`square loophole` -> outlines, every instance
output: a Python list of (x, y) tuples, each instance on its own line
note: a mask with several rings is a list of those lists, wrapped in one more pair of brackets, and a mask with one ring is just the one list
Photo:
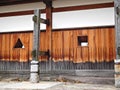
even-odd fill
[(88, 36), (78, 36), (78, 38), (77, 36), (78, 46), (88, 46)]

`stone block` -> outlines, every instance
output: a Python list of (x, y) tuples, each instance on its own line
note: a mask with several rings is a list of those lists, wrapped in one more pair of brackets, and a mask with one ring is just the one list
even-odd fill
[(115, 86), (116, 88), (120, 88), (120, 74), (115, 74)]
[(120, 72), (120, 64), (115, 64), (115, 72)]

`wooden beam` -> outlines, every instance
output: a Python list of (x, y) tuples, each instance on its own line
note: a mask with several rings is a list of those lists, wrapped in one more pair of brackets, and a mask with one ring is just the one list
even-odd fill
[(46, 5), (46, 7), (52, 7), (52, 0), (43, 0), (43, 3), (47, 4)]
[(40, 18), (40, 22), (44, 24), (49, 25), (49, 20)]
[(50, 52), (50, 60), (51, 58), (52, 50), (51, 52), (52, 48), (51, 43), (52, 45), (51, 41), (52, 43), (52, 7), (51, 7), (47, 5), (46, 6), (46, 19), (49, 20), (49, 25), (46, 25), (46, 32), (47, 36), (48, 40), (47, 38), (48, 42), (48, 46), (47, 46)]
[(1, 0), (0, 1), (0, 6), (6, 6), (11, 5), (22, 4), (31, 3), (38, 2), (42, 2), (42, 0), (3, 0), (5, 1)]
[(34, 37), (33, 40), (33, 51), (35, 51), (36, 55), (37, 56), (33, 57), (33, 60), (38, 60), (39, 52), (38, 54), (39, 50), (39, 44), (40, 30), (40, 22), (39, 24), (40, 13), (39, 15), (40, 11), (39, 10), (35, 10), (34, 13), (37, 17), (36, 20), (36, 22), (34, 22), (34, 26), (33, 37)]
[(38, 65), (39, 61), (38, 62), (39, 58), (39, 50), (40, 44), (39, 46), (40, 32), (40, 25), (39, 20), (41, 13), (40, 15), (40, 11), (41, 10), (37, 9), (33, 11), (35, 12), (34, 13), (37, 17), (36, 23), (35, 21), (34, 24), (33, 38), (33, 48), (32, 59), (31, 64), (31, 68), (30, 72), (31, 70), (30, 77), (30, 81), (34, 83), (40, 82), (39, 81), (39, 72), (38, 74), (39, 70), (38, 67), (39, 69), (39, 63)]
[(114, 7), (114, 2), (109, 2), (111, 3), (107, 3), (93, 4), (87, 5), (73, 6), (65, 7), (55, 8), (54, 7), (53, 12), (58, 12), (69, 11), (82, 10), (94, 9), (101, 8), (105, 8)]
[(115, 39), (116, 43), (116, 58), (114, 68), (115, 66), (115, 86), (118, 88), (120, 88), (120, 0), (115, 0), (115, 2), (114, 0), (115, 4), (114, 7), (115, 5), (114, 11), (115, 9), (115, 25), (116, 37), (116, 41)]
[[(54, 8), (53, 7), (52, 12), (60, 12), (69, 11), (82, 10), (94, 9), (101, 8), (105, 8), (114, 7), (114, 3), (112, 2), (108, 3), (96, 4), (87, 5), (77, 6), (76, 6), (62, 7), (58, 8)], [(14, 12), (0, 13), (0, 17), (14, 16), (24, 15), (28, 15), (33, 14), (34, 11), (32, 10), (28, 10), (30, 11), (22, 11)], [(44, 9), (40, 11), (42, 12), (40, 13), (45, 13), (45, 9)]]

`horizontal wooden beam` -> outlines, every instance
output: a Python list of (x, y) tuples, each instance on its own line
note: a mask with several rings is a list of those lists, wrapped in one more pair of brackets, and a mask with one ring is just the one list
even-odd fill
[[(63, 28), (57, 29), (53, 29), (51, 30), (56, 32), (59, 31), (63, 31), (76, 30), (80, 30), (89, 29), (87, 30), (91, 29), (102, 28), (115, 28), (115, 26), (113, 25), (109, 25), (111, 26), (99, 26), (85, 27), (79, 27), (75, 28), (77, 27), (71, 28)], [(26, 33), (33, 32), (33, 30), (29, 30), (25, 31), (18, 31), (4, 32), (0, 32), (0, 34), (5, 34), (10, 33), (8, 34), (13, 33)], [(46, 32), (46, 30), (44, 29), (42, 29), (41, 32)]]
[[(92, 9), (103, 8), (114, 7), (114, 3), (112, 2), (108, 3), (96, 4), (86, 5), (78, 6), (66, 7), (54, 8), (53, 7), (52, 12), (59, 12), (70, 11), (81, 10)], [(34, 11), (32, 10), (27, 10), (29, 11), (24, 11), (12, 12), (0, 13), (0, 17), (4, 17), (13, 16), (25, 15), (29, 15), (34, 13)], [(43, 9), (42, 8), (41, 13), (45, 13), (45, 9)]]
[(40, 18), (40, 21), (41, 23), (49, 25), (49, 20), (44, 19)]
[(99, 8), (103, 8), (114, 7), (114, 3), (112, 2), (108, 3), (104, 3), (98, 4), (84, 5), (76, 6), (67, 7), (55, 8), (54, 7), (53, 12), (58, 12), (69, 11), (82, 10), (95, 9)]

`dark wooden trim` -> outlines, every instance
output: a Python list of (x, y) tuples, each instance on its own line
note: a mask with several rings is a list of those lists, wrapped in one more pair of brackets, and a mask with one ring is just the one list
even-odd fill
[[(15, 16), (26, 15), (30, 15), (34, 13), (34, 10), (30, 10), (26, 11), (22, 11), (14, 12), (0, 13), (0, 17), (2, 17)], [(41, 13), (45, 13), (45, 10), (41, 10)]]
[(30, 11), (23, 11), (13, 12), (1, 13), (0, 12), (0, 17), (15, 16), (24, 15), (26, 15), (33, 14), (33, 10), (28, 10)]
[[(32, 34), (33, 30), (28, 30), (26, 31), (16, 31), (4, 32), (0, 32), (0, 34), (8, 34), (21, 33), (30, 33), (31, 32)], [(43, 30), (42, 32), (44, 32)]]
[(90, 29), (103, 28), (114, 28), (114, 25), (110, 25), (112, 26), (98, 26), (86, 27), (73, 28), (68, 28), (56, 29), (51, 30), (53, 31), (63, 31), (76, 30), (81, 30)]
[[(112, 26), (98, 26), (90, 27), (86, 27), (72, 28), (65, 28), (59, 29), (55, 29), (51, 30), (56, 32), (57, 31), (63, 31), (76, 30), (80, 30), (89, 29), (102, 28), (114, 28), (114, 25), (110, 25)], [(28, 30), (26, 31), (18, 31), (4, 32), (0, 32), (0, 34), (4, 34), (17, 33), (30, 33), (31, 32), (32, 34), (33, 30)], [(42, 30), (40, 31), (42, 32), (46, 32), (46, 30), (44, 29)]]
[(3, 0), (5, 1), (1, 0), (0, 2), (0, 6), (6, 6), (11, 5), (22, 4), (31, 3), (38, 2), (42, 2), (42, 0)]
[[(61, 12), (68, 11), (81, 10), (92, 9), (103, 8), (114, 7), (114, 3), (112, 2), (108, 3), (96, 4), (86, 5), (78, 6), (64, 7), (57, 8), (53, 8), (53, 12)], [(14, 16), (24, 15), (28, 15), (33, 14), (34, 11), (33, 10), (29, 10), (27, 11), (22, 11), (14, 12), (0, 13), (0, 17)], [(45, 10), (41, 10), (42, 13), (45, 13)]]
[[(13, 5), (21, 4), (32, 3), (39, 2), (43, 2), (44, 0), (4, 0), (0, 0), (0, 6), (4, 6)], [(44, 2), (49, 1), (53, 1), (51, 0), (45, 0), (46, 1)]]
[(96, 4), (87, 5), (75, 6), (67, 7), (55, 8), (54, 7), (53, 12), (59, 12), (68, 11), (81, 10), (92, 9), (101, 8), (114, 7), (114, 3), (112, 2), (108, 3), (106, 3)]
[(47, 7), (52, 7), (52, 0), (42, 0), (43, 2), (46, 6)]

